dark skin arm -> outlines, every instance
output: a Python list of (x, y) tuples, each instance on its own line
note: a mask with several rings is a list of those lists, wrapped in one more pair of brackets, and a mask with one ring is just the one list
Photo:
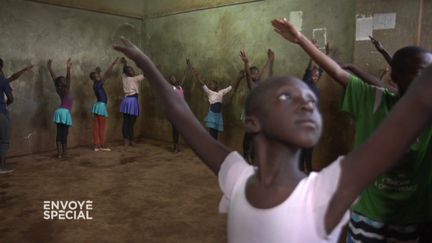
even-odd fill
[(33, 65), (29, 65), (31, 66), (28, 66), (17, 72), (13, 74), (8, 78), (9, 82), (11, 82), (17, 79), (24, 73), (29, 70), (33, 68)]
[(192, 66), (189, 59), (186, 59), (186, 67), (182, 77), (180, 81), (180, 86), (182, 86), (183, 85), (185, 80), (186, 80), (186, 77), (189, 71), (190, 72), (192, 70)]
[(247, 83), (249, 90), (252, 90), (256, 85), (252, 80), (250, 71), (249, 62), (247, 55), (244, 51), (241, 51), (240, 53), (240, 57), (242, 60), (244, 64), (244, 70), (246, 78)]
[(349, 71), (358, 77), (365, 82), (371, 85), (377, 86), (378, 87), (382, 87), (382, 85), (379, 78), (375, 77), (375, 76), (370, 74), (366, 72), (360, 68), (352, 64), (341, 64), (341, 67), (344, 69)]
[(241, 80), (245, 77), (245, 74), (243, 70), (241, 70), (238, 76), (231, 86), (233, 87), (233, 89), (231, 93), (228, 97), (224, 99), (224, 103), (231, 103), (233, 97), (237, 91)]
[(266, 63), (261, 72), (260, 71), (259, 79), (260, 81), (265, 80), (273, 75), (273, 65), (275, 56), (274, 52), (270, 49), (268, 49), (267, 54), (268, 58)]
[(285, 19), (276, 19), (272, 21), (275, 32), (279, 33), (282, 37), (291, 42), (297, 44), (304, 49), (305, 52), (311, 57), (314, 62), (318, 65), (330, 76), (345, 88), (350, 80), (350, 74), (339, 66), (334, 60), (323, 53), (307, 38), (300, 32), (289, 22)]
[(191, 67), (192, 73), (196, 80), (201, 83), (202, 86), (206, 85), (204, 81), (202, 80), (200, 75), (196, 69), (192, 66)]
[(157, 96), (168, 118), (176, 127), (187, 143), (191, 146), (194, 151), (211, 170), (217, 175), (221, 164), (224, 160), (231, 150), (217, 140), (213, 139), (210, 135), (193, 114), (185, 101), (175, 93), (170, 84), (165, 79), (148, 56), (143, 53), (139, 48), (126, 39), (122, 38), (123, 45), (113, 45), (114, 49), (121, 52), (129, 58), (135, 61), (136, 65), (141, 68), (143, 72), (147, 74), (150, 85), (157, 94)]
[(113, 72), (113, 68), (118, 62), (119, 58), (116, 58), (110, 65), (105, 72), (102, 77), (102, 80), (105, 81), (107, 80), (105, 79), (107, 79), (110, 74), (111, 76), (112, 70)]
[(6, 102), (7, 105), (9, 105), (13, 103), (14, 102), (14, 98), (12, 92), (6, 92), (5, 94), (7, 99)]
[(49, 59), (47, 63), (48, 70), (53, 81), (55, 81), (56, 77), (52, 69), (52, 59)]
[(375, 47), (378, 52), (380, 52), (388, 64), (389, 65), (391, 65), (392, 58), (390, 54), (388, 53), (382, 44), (382, 43), (375, 39), (371, 36), (369, 36), (370, 39), (372, 43)]
[[(392, 110), (390, 114), (380, 126), (363, 145), (346, 156), (341, 165), (342, 171), (338, 187), (329, 206), (325, 219), (325, 224), (328, 233), (337, 225), (344, 212), (348, 209), (363, 190), (378, 176), (394, 167), (403, 156), (409, 147), (426, 127), (430, 126), (432, 119), (432, 99), (429, 98), (432, 91), (432, 66), (423, 70), (421, 75), (413, 81), (407, 92), (396, 105)], [(398, 134), (398, 139), (394, 139), (394, 134)], [(406, 119), (406, 117), (415, 117), (415, 119)]]
[(66, 67), (67, 71), (65, 81), (66, 79), (66, 83), (67, 89), (69, 92), (70, 87), (71, 77), (70, 70), (72, 66), (71, 58), (68, 58), (66, 63)]

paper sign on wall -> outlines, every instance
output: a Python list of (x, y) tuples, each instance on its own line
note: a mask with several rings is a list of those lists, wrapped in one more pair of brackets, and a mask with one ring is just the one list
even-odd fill
[(289, 13), (289, 19), (290, 23), (291, 23), (300, 31), (302, 31), (302, 24), (303, 12), (301, 11), (293, 11)]
[(373, 29), (375, 30), (390, 29), (394, 29), (396, 25), (396, 13), (378, 13), (373, 15)]
[(319, 47), (319, 49), (324, 50), (327, 42), (327, 38), (326, 33), (327, 32), (326, 28), (314, 28), (312, 32), (312, 37), (317, 43)]
[(372, 35), (373, 31), (373, 18), (372, 16), (370, 17), (358, 17), (356, 20), (356, 41), (367, 40), (369, 40), (369, 35), (373, 36)]

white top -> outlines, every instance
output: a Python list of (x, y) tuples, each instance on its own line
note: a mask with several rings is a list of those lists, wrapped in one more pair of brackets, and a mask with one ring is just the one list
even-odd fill
[(216, 92), (212, 90), (211, 90), (205, 85), (204, 84), (203, 88), (206, 93), (207, 93), (209, 102), (211, 104), (218, 103), (218, 102), (222, 103), (223, 99), (223, 96), (232, 90), (232, 86), (231, 85), (226, 88), (220, 90)]
[(219, 206), (219, 211), (223, 213), (228, 213), (228, 242), (233, 243), (257, 243), (310, 242), (337, 242), (342, 227), (346, 224), (349, 219), (349, 212), (347, 211), (340, 222), (330, 234), (326, 234), (324, 224), (324, 217), (328, 204), (337, 188), (340, 175), (340, 165), (341, 157), (320, 172), (313, 172), (307, 177), (301, 180), (288, 198), (280, 204), (270, 209), (258, 209), (249, 204), (245, 195), (245, 191), (247, 179), (254, 173), (255, 168), (247, 163), (237, 152), (232, 152), (227, 157), (221, 166), (219, 173), (219, 184), (224, 194)]
[(125, 96), (136, 95), (134, 94), (139, 94), (139, 85), (142, 80), (144, 80), (144, 76), (141, 74), (133, 77), (129, 77), (123, 74), (122, 75), (123, 90), (125, 95)]

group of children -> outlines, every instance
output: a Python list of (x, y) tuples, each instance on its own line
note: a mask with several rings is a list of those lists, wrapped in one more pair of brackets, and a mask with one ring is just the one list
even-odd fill
[[(48, 60), (47, 65), (48, 71), (54, 83), (55, 90), (60, 99), (60, 106), (54, 111), (53, 120), (57, 127), (56, 141), (57, 157), (62, 158), (67, 155), (67, 144), (69, 129), (73, 124), (72, 115), (71, 113), (73, 101), (72, 95), (70, 94), (72, 61), (69, 57), (66, 62), (66, 76), (57, 76), (52, 69), (52, 59)], [(140, 107), (138, 99), (140, 88), (140, 83), (145, 77), (141, 74), (136, 75), (133, 68), (127, 64), (126, 59), (122, 58), (121, 61), (123, 65), (122, 81), (124, 98), (120, 106), (120, 111), (123, 115), (123, 125), (122, 130), (125, 146), (133, 145), (134, 137), (134, 125), (136, 120), (140, 113)], [(104, 88), (105, 83), (112, 71), (114, 66), (119, 62), (119, 58), (116, 58), (102, 75), (101, 67), (97, 67), (89, 74), (89, 78), (93, 81), (93, 89), (96, 99), (96, 101), (90, 110), (94, 117), (93, 135), (94, 145), (94, 151), (111, 151), (111, 149), (105, 146), (105, 139), (106, 119), (108, 116), (108, 96)], [(0, 100), (0, 156), (1, 160), (0, 169), (1, 174), (14, 171), (6, 165), (6, 157), (9, 145), (10, 137), (10, 119), (7, 107), (14, 101), (10, 84), (13, 81), (17, 79), (25, 72), (31, 69), (32, 65), (25, 68), (7, 78), (5, 76), (3, 72), (3, 60), (0, 58), (0, 96), (5, 98)]]
[[(349, 222), (348, 242), (430, 242), (432, 238), (432, 130), (430, 126), (432, 119), (432, 54), (423, 48), (412, 46), (402, 48), (392, 56), (383, 54), (390, 65), (391, 82), (384, 83), (352, 65), (340, 65), (321, 51), (286, 19), (276, 19), (271, 22), (275, 32), (288, 41), (301, 47), (311, 58), (303, 80), (293, 77), (272, 77), (274, 51), (268, 50), (268, 61), (261, 72), (255, 67), (250, 67), (246, 52), (240, 53), (245, 69), (233, 85), (235, 89), (241, 79), (247, 78), (249, 91), (244, 110), (244, 157), (217, 140), (219, 132), (223, 131), (223, 119), (221, 113), (223, 97), (232, 90), (232, 85), (219, 90), (215, 81), (204, 82), (188, 59), (185, 73), (190, 71), (203, 86), (210, 105), (208, 114), (205, 119), (206, 130), (196, 118), (184, 99), (183, 87), (184, 77), (179, 81), (174, 77), (170, 77), (168, 82), (149, 57), (131, 42), (123, 38), (123, 45), (112, 45), (115, 49), (134, 61), (149, 81), (150, 86), (156, 93), (173, 128), (174, 151), (178, 151), (178, 133), (182, 136), (198, 156), (218, 178), (223, 195), (219, 205), (219, 212), (228, 213), (228, 242), (337, 242), (343, 226)], [(348, 112), (356, 122), (355, 150), (341, 157), (319, 172), (304, 173), (299, 163), (309, 157), (307, 167), (310, 171), (310, 149), (316, 145), (322, 133), (322, 118), (318, 108), (318, 91), (316, 84), (323, 71), (345, 88), (341, 110)], [(124, 116), (123, 134), (126, 146), (133, 142), (133, 126), (140, 112), (138, 100), (140, 82), (145, 78), (136, 74), (123, 58), (123, 89), (125, 96), (120, 109)], [(72, 100), (69, 94), (71, 62), (69, 58), (66, 77), (57, 77), (52, 73), (50, 60), (47, 65), (62, 103), (55, 113), (54, 122), (58, 125), (57, 144), (60, 157), (65, 154), (68, 128), (72, 123), (70, 112)], [(95, 115), (95, 150), (107, 149), (104, 145), (104, 134), (107, 98), (103, 85), (109, 73), (118, 60), (116, 59), (102, 76), (99, 68), (90, 74), (97, 99), (92, 111)], [(8, 79), (0, 75), (0, 95), (6, 94), (7, 99), (0, 104), (2, 167), (6, 141), (4, 121), (8, 119), (6, 106), (13, 101)], [(373, 39), (373, 43), (381, 53), (385, 51), (380, 43)]]
[[(195, 152), (218, 177), (223, 196), (219, 206), (220, 212), (228, 212), (228, 242), (337, 242), (342, 227), (350, 220), (348, 242), (430, 242), (432, 212), (431, 167), (431, 141), (432, 101), (429, 97), (432, 91), (432, 53), (419, 47), (406, 47), (397, 51), (391, 59), (391, 79), (397, 86), (397, 92), (370, 85), (348, 72), (320, 50), (285, 19), (274, 19), (272, 24), (276, 32), (289, 41), (300, 46), (320, 68), (344, 87), (343, 110), (349, 112), (356, 121), (357, 132), (355, 150), (334, 162), (319, 172), (303, 173), (298, 166), (302, 148), (311, 148), (317, 143), (322, 131), (322, 119), (318, 109), (318, 97), (306, 83), (294, 77), (272, 77), (252, 88), (246, 102), (244, 124), (246, 132), (251, 136), (253, 147), (253, 166), (246, 162), (244, 158), (221, 143), (206, 131), (195, 117), (185, 101), (176, 94), (148, 56), (128, 40), (123, 39), (123, 45), (113, 45), (115, 49), (133, 60), (145, 73), (152, 88), (157, 94), (168, 118)], [(320, 71), (312, 75), (319, 79)]]

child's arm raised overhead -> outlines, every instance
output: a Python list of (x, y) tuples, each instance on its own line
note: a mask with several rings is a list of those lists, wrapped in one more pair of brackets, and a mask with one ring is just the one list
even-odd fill
[(375, 76), (370, 74), (358, 67), (353, 64), (348, 64), (342, 64), (340, 65), (342, 68), (351, 72), (365, 82), (371, 85), (378, 86), (376, 87), (381, 87), (383, 86), (379, 78), (375, 77)]
[(225, 98), (224, 99), (224, 103), (227, 104), (231, 103), (233, 98), (235, 94), (238, 89), (240, 81), (245, 77), (245, 75), (244, 70), (241, 70), (238, 75), (238, 76), (231, 86), (233, 91), (231, 94), (227, 95), (229, 97)]
[(346, 87), (349, 81), (351, 75), (346, 71), (341, 68), (335, 61), (322, 52), (310, 41), (289, 22), (285, 19), (276, 19), (272, 21), (275, 32), (279, 33), (283, 37), (289, 41), (296, 44), (300, 45), (313, 60), (317, 64), (333, 78), (343, 86)]
[(249, 90), (252, 90), (255, 86), (254, 82), (252, 80), (250, 71), (249, 62), (247, 55), (244, 51), (240, 51), (240, 57), (242, 60), (244, 64), (244, 70), (246, 77), (247, 82)]
[(48, 70), (53, 81), (55, 81), (56, 77), (52, 69), (52, 59), (49, 59), (47, 63)]
[(29, 65), (31, 66), (28, 66), (17, 72), (11, 75), (8, 79), (9, 82), (11, 82), (17, 79), (25, 72), (33, 68), (33, 65)]
[(259, 80), (262, 81), (272, 76), (273, 74), (273, 65), (275, 56), (274, 52), (270, 49), (268, 49), (267, 54), (268, 58), (266, 63), (262, 70), (259, 76)]
[(110, 65), (106, 70), (103, 75), (102, 78), (103, 82), (104, 80), (105, 82), (108, 77), (112, 72), (113, 68), (117, 63), (119, 59), (118, 56)]
[(203, 86), (207, 86), (206, 85), (204, 81), (203, 82), (200, 75), (196, 69), (189, 63), (191, 66), (191, 68), (193, 75), (197, 81), (199, 81)]
[(233, 90), (235, 93), (238, 89), (240, 82), (244, 77), (245, 79), (245, 74), (244, 70), (241, 70), (239, 73), (237, 78), (232, 86), (233, 86)]
[(71, 77), (70, 70), (72, 66), (72, 63), (71, 58), (68, 58), (66, 62), (66, 67), (67, 71), (65, 81), (66, 79), (66, 85), (68, 92), (70, 87)]
[[(423, 70), (421, 75), (411, 84), (407, 92), (394, 107), (389, 115), (362, 146), (347, 155), (341, 163), (341, 175), (338, 183), (338, 187), (328, 207), (325, 218), (325, 225), (327, 232), (330, 232), (337, 224), (345, 212), (359, 195), (376, 177), (395, 166), (400, 158), (401, 159), (409, 147), (421, 133), (423, 129), (429, 127), (432, 121), (432, 99), (429, 98), (432, 93), (432, 65)], [(398, 134), (398, 139), (394, 139), (394, 134)]]
[(114, 49), (124, 54), (135, 62), (146, 74), (151, 86), (156, 93), (169, 119), (176, 127), (194, 151), (206, 164), (215, 174), (217, 174), (222, 163), (231, 150), (221, 143), (211, 137), (209, 133), (204, 128), (192, 113), (184, 99), (174, 93), (175, 92), (172, 87), (165, 79), (148, 56), (144, 54), (141, 50), (129, 41), (123, 38), (122, 39), (124, 45), (113, 45)]
[(392, 58), (388, 52), (386, 50), (382, 44), (382, 43), (375, 39), (371, 36), (369, 36), (370, 39), (372, 43), (375, 47), (378, 52), (380, 52), (388, 64), (389, 65), (391, 65)]
[(182, 77), (180, 81), (180, 86), (182, 86), (185, 80), (188, 73), (192, 68), (191, 64), (189, 59), (186, 59), (186, 67)]

